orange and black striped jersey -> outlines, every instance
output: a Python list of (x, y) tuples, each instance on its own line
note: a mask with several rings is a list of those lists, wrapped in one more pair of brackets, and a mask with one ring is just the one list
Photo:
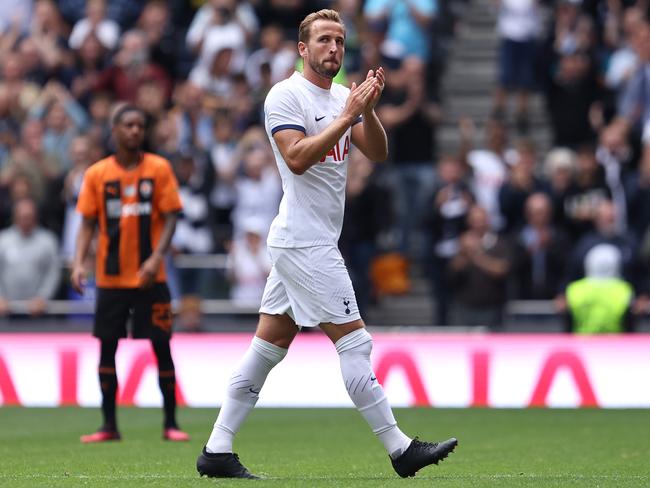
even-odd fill
[[(97, 245), (96, 286), (108, 288), (137, 288), (139, 284), (138, 269), (156, 247), (164, 226), (163, 214), (180, 211), (182, 207), (178, 191), (178, 185), (170, 164), (165, 158), (145, 152), (140, 162), (134, 168), (126, 169), (117, 162), (114, 155), (94, 163), (85, 173), (76, 209), (85, 217), (97, 219), (99, 224), (99, 236)], [(166, 279), (165, 269), (162, 265), (154, 281), (163, 283)]]

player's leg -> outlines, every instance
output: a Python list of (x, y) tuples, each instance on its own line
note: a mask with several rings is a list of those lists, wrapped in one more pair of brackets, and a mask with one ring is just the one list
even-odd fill
[(189, 436), (178, 428), (176, 421), (176, 373), (169, 343), (172, 336), (173, 320), (170, 291), (166, 283), (155, 283), (150, 288), (133, 290), (133, 327), (131, 333), (134, 339), (149, 339), (158, 363), (158, 383), (163, 399), (164, 424), (163, 431), (163, 439), (173, 441), (189, 441)]
[(104, 422), (102, 430), (117, 432), (116, 407), (116, 396), (118, 383), (117, 381), (115, 359), (118, 343), (118, 339), (103, 339), (101, 343), (100, 361), (98, 371), (99, 380), (102, 393), (102, 411)]
[(116, 397), (118, 385), (115, 363), (115, 357), (118, 345), (118, 338), (126, 336), (126, 323), (129, 312), (129, 305), (123, 294), (122, 290), (106, 289), (99, 288), (97, 292), (96, 307), (93, 335), (100, 339), (100, 357), (98, 369), (98, 375), (102, 396), (102, 402), (101, 407), (103, 419), (103, 425), (97, 432), (81, 436), (81, 442), (86, 443), (101, 442), (120, 439), (116, 416)]
[(176, 420), (176, 385), (175, 370), (170, 348), (170, 342), (172, 334), (173, 322), (171, 303), (171, 296), (167, 284), (160, 282), (147, 289), (139, 289), (134, 291), (133, 320), (132, 337), (137, 338), (149, 338), (158, 363), (159, 385), (163, 399), (164, 422), (163, 439), (175, 441), (189, 441), (189, 436), (178, 428)]
[(159, 384), (163, 399), (164, 422), (163, 439), (173, 441), (189, 441), (189, 435), (179, 429), (176, 419), (176, 388), (175, 369), (171, 353), (169, 340), (152, 340), (151, 344), (157, 359), (158, 368)]
[(372, 370), (370, 359), (370, 355), (372, 348), (372, 340), (361, 319), (342, 325), (329, 324), (321, 324), (321, 328), (333, 342), (339, 355), (341, 371), (346, 388), (351, 399), (357, 408), (386, 449), (391, 458), (397, 457), (403, 453), (411, 443), (411, 439), (400, 430), (394, 417), (391, 408), (382, 388)]
[(201, 475), (213, 477), (235, 477), (248, 478), (255, 477), (239, 461), (237, 455), (233, 453), (233, 439), (257, 402), (260, 392), (271, 369), (283, 359), (298, 330), (293, 320), (287, 314), (273, 315), (261, 313), (256, 334), (238, 366), (230, 377), (226, 395), (209, 439), (197, 461), (197, 469)]
[(118, 430), (116, 416), (116, 394), (118, 385), (115, 366), (115, 356), (118, 345), (118, 339), (102, 339), (100, 345), (100, 360), (98, 369), (98, 373), (102, 396), (101, 408), (103, 419), (103, 426), (95, 433), (82, 436), (80, 440), (84, 443), (104, 442), (112, 440), (119, 440), (121, 437)]
[(346, 389), (352, 401), (386, 449), (395, 470), (401, 477), (414, 476), (419, 469), (431, 464), (436, 464), (453, 450), (458, 442), (454, 438), (438, 443), (429, 443), (410, 438), (399, 429), (388, 400), (371, 367), (370, 356), (372, 349), (372, 338), (365, 328), (362, 320), (358, 319), (352, 322), (336, 325), (331, 323), (321, 324), (321, 328), (333, 342), (339, 355), (341, 370)]
[(256, 334), (238, 366), (230, 377), (227, 393), (210, 437), (206, 445), (206, 452), (217, 453), (232, 452), (232, 444), (235, 435), (250, 412), (258, 401), (259, 395), (268, 374), (285, 356), (289, 346), (296, 334), (298, 329), (292, 319), (287, 315), (269, 315), (261, 313)]

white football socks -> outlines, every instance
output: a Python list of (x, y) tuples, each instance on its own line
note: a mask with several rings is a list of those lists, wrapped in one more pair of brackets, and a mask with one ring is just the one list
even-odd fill
[(349, 333), (337, 341), (335, 346), (340, 358), (341, 371), (346, 388), (354, 404), (383, 444), (391, 458), (396, 458), (407, 449), (412, 440), (400, 430), (394, 417), (388, 401), (371, 368), (370, 355), (372, 348), (372, 339), (369, 333), (363, 328)]
[(210, 453), (221, 453), (232, 452), (233, 439), (244, 421), (257, 402), (263, 385), (271, 369), (281, 361), (287, 353), (287, 349), (279, 347), (255, 336), (249, 348), (243, 357), (239, 366), (231, 376), (226, 396), (220, 410), (211, 435), (206, 445), (206, 451)]

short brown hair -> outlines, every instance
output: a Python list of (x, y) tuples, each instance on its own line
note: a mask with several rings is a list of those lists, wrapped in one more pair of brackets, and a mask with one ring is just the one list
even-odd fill
[(306, 16), (299, 26), (299, 36), (298, 40), (305, 43), (309, 41), (311, 25), (318, 20), (324, 20), (336, 22), (342, 26), (345, 33), (345, 26), (338, 12), (331, 9), (322, 9), (318, 11), (313, 12)]

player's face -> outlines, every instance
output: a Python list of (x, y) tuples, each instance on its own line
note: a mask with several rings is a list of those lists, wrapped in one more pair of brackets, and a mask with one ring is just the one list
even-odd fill
[(114, 136), (118, 146), (133, 151), (140, 149), (144, 141), (145, 133), (145, 122), (144, 117), (140, 112), (134, 111), (124, 113), (120, 120), (114, 127)]
[[(317, 20), (311, 26), (309, 39), (304, 48), (305, 63), (315, 72), (321, 76), (330, 80), (334, 78), (340, 70), (345, 49), (345, 34), (342, 25), (336, 22), (327, 20)], [(300, 53), (303, 54), (303, 48)]]

